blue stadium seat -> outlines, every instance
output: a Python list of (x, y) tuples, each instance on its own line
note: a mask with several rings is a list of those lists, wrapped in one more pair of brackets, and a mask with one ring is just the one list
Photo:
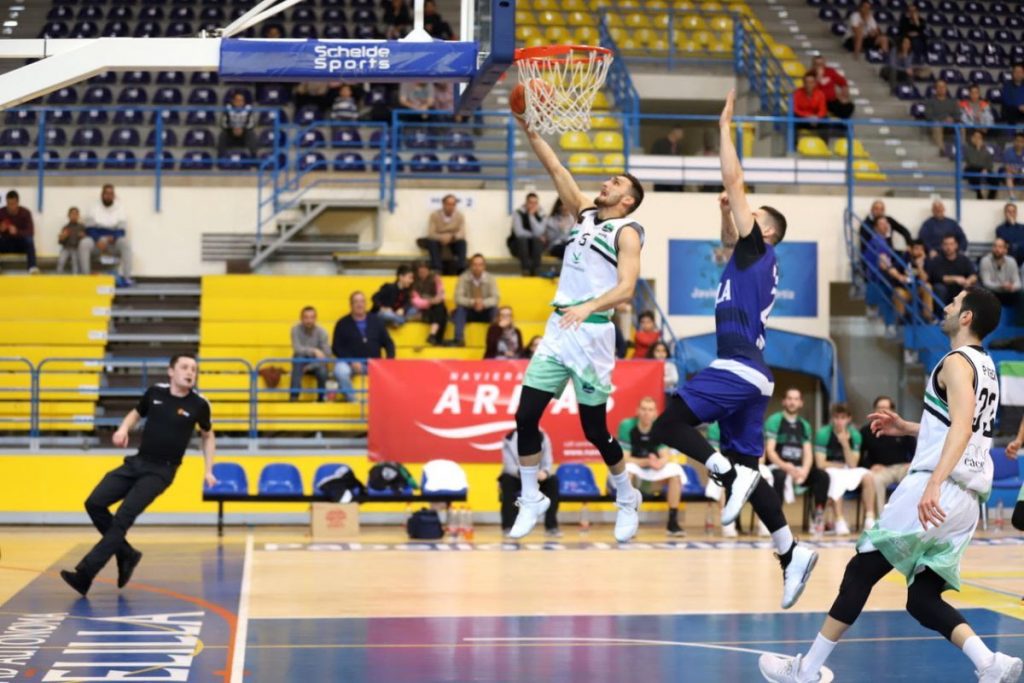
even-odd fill
[(134, 126), (141, 126), (144, 121), (144, 117), (142, 111), (137, 109), (120, 109), (115, 112), (113, 120), (113, 125)]
[(311, 129), (303, 132), (298, 142), (299, 147), (304, 148), (318, 148), (325, 147), (327, 144), (324, 134), (318, 129)]
[(969, 82), (981, 85), (987, 85), (994, 84), (995, 80), (989, 71), (982, 69), (977, 69), (970, 71), (968, 78)]
[(103, 137), (99, 128), (93, 127), (84, 127), (76, 130), (72, 137), (71, 144), (77, 147), (86, 147), (101, 146), (103, 143)]
[(99, 164), (99, 159), (97, 154), (94, 150), (79, 149), (70, 151), (67, 157), (64, 168), (78, 170), (93, 170), (97, 168)]
[(275, 84), (259, 86), (256, 91), (256, 104), (260, 106), (276, 107), (281, 106), (290, 101), (290, 89)]
[(39, 37), (42, 38), (63, 38), (69, 36), (69, 30), (67, 24), (62, 21), (51, 21), (46, 23), (40, 32)]
[(1001, 87), (997, 86), (986, 89), (985, 99), (991, 103), (998, 104), (1002, 103), (1003, 92)]
[(199, 87), (191, 89), (188, 99), (188, 104), (192, 106), (216, 106), (218, 97), (216, 92), (213, 88), (207, 87)]
[(303, 23), (299, 24), (295, 24), (290, 33), (290, 37), (293, 39), (303, 39), (301, 40), (314, 39), (317, 37), (317, 30), (315, 25), (308, 23)]
[(127, 22), (121, 21), (112, 21), (105, 24), (101, 32), (101, 37), (126, 37), (130, 36), (130, 28)]
[(184, 99), (183, 94), (180, 88), (169, 86), (159, 88), (155, 93), (153, 99), (153, 104), (161, 106), (178, 106), (184, 103)]
[(285, 154), (281, 153), (277, 155), (276, 161), (272, 160), (274, 156), (273, 152), (264, 152), (259, 154), (259, 168), (267, 170), (284, 169), (287, 165), (287, 158)]
[(929, 25), (935, 27), (944, 27), (948, 26), (952, 23), (947, 19), (946, 15), (938, 12), (931, 12), (926, 15), (927, 19), (926, 20)]
[(448, 160), (448, 169), (450, 173), (479, 173), (482, 169), (479, 161), (472, 153), (460, 152), (451, 155)]
[(275, 121), (275, 116), (279, 120), (280, 124), (287, 124), (289, 119), (287, 112), (283, 110), (276, 110), (276, 111), (264, 109), (258, 112), (257, 119), (258, 126), (273, 126)]
[(177, 6), (170, 9), (168, 13), (168, 18), (173, 21), (187, 22), (195, 19), (195, 13), (191, 6)]
[(403, 147), (410, 149), (436, 149), (437, 143), (429, 128), (423, 127), (407, 127), (403, 143)]
[(166, 37), (179, 37), (190, 36), (195, 33), (192, 24), (188, 22), (173, 22), (168, 25), (166, 32)]
[(34, 125), (36, 122), (36, 112), (28, 110), (12, 109), (6, 112), (4, 116), (4, 125), (9, 126), (23, 126)]
[(334, 24), (332, 23), (325, 27), (323, 34), (323, 39), (332, 39), (336, 40), (343, 39), (350, 39), (350, 32), (345, 24)]
[(900, 84), (894, 88), (894, 95), (901, 100), (918, 100), (922, 98), (921, 94), (916, 85), (910, 84)]
[(939, 71), (939, 78), (946, 81), (949, 84), (960, 84), (966, 82), (966, 80), (959, 69), (951, 68), (946, 68)]
[(410, 171), (416, 173), (435, 173), (444, 171), (443, 166), (436, 155), (432, 153), (417, 153), (411, 158), (409, 164)]
[(227, 156), (218, 159), (217, 165), (219, 169), (224, 170), (233, 171), (246, 170), (258, 167), (258, 161), (249, 158), (246, 151), (238, 150), (232, 150), (227, 152)]
[(303, 490), (301, 476), (296, 466), (289, 463), (273, 463), (265, 466), (260, 475), (258, 489), (260, 495), (303, 495)]
[(90, 21), (83, 21), (75, 24), (71, 29), (69, 37), (72, 38), (93, 38), (98, 36), (100, 31), (98, 24)]
[(968, 27), (973, 27), (975, 24), (974, 18), (971, 16), (962, 12), (957, 12), (953, 14), (952, 13), (954, 25), (965, 28)]
[(9, 127), (0, 131), (0, 145), (7, 147), (22, 147), (30, 144), (30, 137), (27, 129), (19, 127)]
[(1017, 40), (1011, 31), (1004, 29), (998, 29), (994, 31), (993, 40), (1002, 43), (1009, 44), (1014, 42)]
[(187, 170), (210, 170), (213, 166), (213, 157), (209, 152), (198, 150), (189, 150), (183, 156), (179, 168), (184, 171)]
[(398, 173), (404, 172), (404, 164), (400, 156), (392, 156), (387, 152), (376, 154), (372, 161), (372, 170), (378, 173), (382, 171), (389, 171), (393, 166)]
[(926, 120), (926, 109), (924, 103), (916, 102), (911, 105), (909, 112), (912, 118), (916, 120)]
[(291, 11), (291, 22), (317, 22), (317, 17), (315, 11), (309, 7), (304, 6), (300, 6)]
[(89, 84), (108, 85), (115, 85), (117, 82), (117, 73), (112, 71), (106, 71), (93, 76), (87, 81)]
[[(178, 143), (176, 132), (170, 128), (163, 128), (161, 132), (162, 144), (163, 148), (172, 147), (176, 147)], [(153, 148), (156, 146), (157, 136), (157, 131), (154, 127), (147, 135), (145, 142), (145, 147)]]
[(107, 109), (89, 109), (80, 111), (76, 121), (77, 124), (87, 126), (94, 126), (105, 125), (109, 119), (109, 115)]
[(163, 8), (158, 5), (160, 4), (151, 4), (140, 9), (138, 16), (139, 20), (144, 21), (161, 21), (165, 19), (165, 14)]
[(133, 32), (133, 36), (137, 38), (144, 37), (161, 37), (163, 34), (162, 27), (159, 21), (144, 21), (137, 24)]
[(559, 498), (569, 500), (574, 497), (601, 495), (591, 470), (586, 465), (571, 463), (559, 465), (556, 473), (559, 486)]
[[(173, 170), (175, 166), (175, 156), (168, 150), (164, 149), (161, 154), (162, 162), (160, 165), (163, 170)], [(155, 170), (157, 163), (156, 150), (151, 150), (146, 153), (142, 163), (142, 167), (147, 170)]]
[(690, 465), (683, 465), (682, 468), (686, 476), (686, 482), (683, 487), (682, 492), (683, 496), (692, 495), (704, 496), (705, 487), (701, 483), (700, 479), (695, 469)]
[(133, 170), (137, 167), (138, 161), (132, 150), (118, 149), (109, 152), (104, 160), (103, 167), (110, 170)]
[(78, 10), (77, 19), (80, 21), (98, 21), (103, 19), (104, 15), (103, 10), (94, 5), (86, 5)]
[(210, 21), (219, 23), (223, 23), (225, 19), (225, 13), (221, 7), (214, 6), (210, 7), (203, 7), (200, 11), (199, 18), (203, 21)]
[(357, 25), (353, 38), (364, 40), (373, 40), (378, 39), (379, 35), (374, 25)]
[(371, 9), (375, 7), (378, 3), (374, 2), (374, 0), (350, 0), (350, 7), (353, 9)]
[(964, 100), (968, 99), (970, 87), (966, 85), (963, 85), (956, 89), (956, 98), (960, 100)]
[(989, 10), (992, 14), (1001, 15), (1005, 15), (1010, 13), (1009, 6), (1005, 3), (1000, 1), (998, 2), (994, 2), (989, 6)]
[(322, 22), (325, 24), (339, 24), (347, 22), (347, 16), (345, 10), (339, 7), (325, 8), (322, 14)]
[(158, 118), (162, 119), (165, 126), (173, 126), (180, 125), (181, 117), (179, 111), (172, 109), (160, 109), (151, 114), (149, 121), (151, 125), (155, 125)]
[(51, 22), (56, 21), (67, 21), (72, 19), (74, 15), (73, 10), (69, 7), (61, 5), (57, 5), (49, 10), (47, 14), (46, 20)]
[(156, 81), (157, 85), (180, 86), (184, 86), (186, 81), (184, 72), (180, 71), (163, 71), (158, 73)]
[(210, 148), (215, 146), (215, 140), (213, 135), (208, 129), (202, 128), (192, 128), (186, 132), (183, 145), (190, 148)]
[(369, 147), (376, 149), (387, 148), (390, 144), (390, 137), (387, 130), (376, 129), (371, 135), (369, 143)]
[(217, 116), (215, 112), (211, 110), (200, 110), (196, 111), (189, 111), (186, 117), (185, 124), (189, 126), (208, 126), (216, 124)]
[(332, 128), (331, 139), (331, 147), (336, 148), (360, 148), (364, 145), (361, 136), (357, 128), (353, 127), (338, 127)]
[[(266, 148), (271, 148), (275, 146), (275, 140), (274, 138), (275, 132), (273, 128), (269, 128), (261, 131), (258, 135), (258, 146)], [(279, 144), (283, 146), (287, 140), (287, 134), (283, 131), (279, 131)]]
[(140, 86), (150, 84), (152, 80), (152, 73), (145, 71), (130, 71), (124, 73), (121, 80), (122, 84), (127, 85)]
[(240, 464), (229, 462), (218, 462), (213, 465), (213, 474), (218, 483), (211, 487), (203, 486), (206, 491), (211, 493), (248, 495), (248, 489), (247, 475)]
[(337, 155), (334, 161), (333, 167), (335, 171), (350, 172), (366, 172), (366, 164), (362, 155), (356, 152), (344, 152)]
[(1019, 30), (1024, 27), (1024, 17), (1017, 15), (1010, 15), (1012, 16), (1007, 16), (1004, 22), (1004, 27), (1014, 30)]
[[(377, 16), (373, 9), (367, 7), (358, 9), (353, 12), (352, 19), (355, 24), (363, 26), (374, 25), (377, 23)], [(354, 2), (352, 7), (355, 7)]]
[(47, 126), (45, 130), (45, 143), (46, 147), (63, 146), (67, 143), (67, 135), (65, 129), (57, 126)]
[(990, 454), (994, 467), (992, 489), (992, 495), (988, 502), (989, 507), (995, 507), (1001, 500), (1007, 507), (1013, 507), (1020, 489), (1024, 483), (1024, 460), (1017, 461), (1009, 459), (1006, 455), (1005, 448), (990, 448)]
[(321, 115), (318, 109), (312, 105), (305, 105), (296, 112), (295, 119), (295, 123), (299, 125), (307, 125), (320, 119)]
[(303, 171), (316, 171), (327, 170), (328, 166), (327, 162), (323, 154), (311, 151), (303, 154), (297, 161), (298, 170)]
[(145, 105), (148, 101), (148, 92), (142, 87), (133, 86), (124, 88), (120, 92), (117, 99), (118, 104), (123, 105)]
[(448, 149), (473, 150), (475, 145), (472, 135), (463, 130), (453, 129), (446, 132), (442, 138), (441, 147)]
[(135, 147), (140, 145), (140, 135), (137, 129), (129, 127), (119, 127), (112, 131), (108, 140), (108, 146), (113, 147)]
[(130, 21), (135, 17), (131, 7), (124, 5), (116, 5), (107, 12), (106, 19), (112, 21)]
[(0, 150), (0, 170), (20, 170), (23, 164), (23, 158), (20, 152), (16, 150), (5, 149), (7, 150)]
[(82, 102), (86, 105), (108, 105), (112, 103), (113, 99), (112, 91), (109, 87), (102, 85), (93, 85), (88, 87), (83, 96)]
[[(60, 167), (60, 158), (58, 152), (48, 148), (43, 155), (43, 167), (47, 170), (54, 170)], [(27, 170), (38, 170), (40, 156), (37, 149), (32, 155), (26, 166)]]

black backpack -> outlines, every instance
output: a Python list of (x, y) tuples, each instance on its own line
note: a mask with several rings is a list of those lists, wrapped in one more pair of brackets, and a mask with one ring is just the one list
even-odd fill
[(365, 488), (363, 484), (354, 474), (350, 467), (346, 465), (340, 465), (335, 471), (315, 483), (315, 489), (322, 493), (327, 499), (336, 502), (349, 502), (355, 497), (360, 495)]
[(375, 464), (371, 469), (368, 476), (368, 487), (376, 491), (391, 491), (399, 494), (408, 488), (414, 489), (418, 488), (417, 484), (405, 467), (398, 462), (386, 461)]
[(416, 539), (433, 540), (443, 538), (444, 532), (439, 515), (435, 510), (427, 508), (422, 508), (411, 515), (407, 521), (407, 534), (412, 539)]

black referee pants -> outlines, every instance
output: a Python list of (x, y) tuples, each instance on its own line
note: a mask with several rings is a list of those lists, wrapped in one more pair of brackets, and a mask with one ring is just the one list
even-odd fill
[[(177, 469), (175, 465), (148, 461), (139, 456), (128, 456), (120, 467), (107, 473), (86, 500), (85, 507), (94, 525), (102, 535), (101, 539), (89, 552), (76, 567), (77, 571), (91, 578), (96, 576), (114, 555), (122, 556), (132, 550), (126, 539), (126, 534), (138, 516), (172, 483)], [(113, 516), (108, 508), (118, 500), (123, 501)]]

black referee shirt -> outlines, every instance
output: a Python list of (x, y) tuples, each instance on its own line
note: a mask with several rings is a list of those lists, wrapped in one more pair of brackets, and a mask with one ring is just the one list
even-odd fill
[(210, 403), (193, 389), (185, 397), (173, 396), (169, 384), (158, 384), (149, 388), (140, 400), (135, 409), (143, 417), (147, 418), (138, 455), (147, 460), (175, 465), (180, 464), (197, 425), (204, 431), (212, 430)]

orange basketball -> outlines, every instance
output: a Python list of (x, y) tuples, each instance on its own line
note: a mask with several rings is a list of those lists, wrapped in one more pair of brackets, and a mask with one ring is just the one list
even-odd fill
[[(518, 116), (522, 116), (525, 112), (526, 105), (525, 90), (524, 84), (520, 83), (515, 86), (510, 95), (509, 104), (511, 111)], [(528, 83), (531, 90), (539, 101), (543, 101), (552, 93), (553, 89), (551, 85), (545, 81), (540, 79), (531, 79)]]

